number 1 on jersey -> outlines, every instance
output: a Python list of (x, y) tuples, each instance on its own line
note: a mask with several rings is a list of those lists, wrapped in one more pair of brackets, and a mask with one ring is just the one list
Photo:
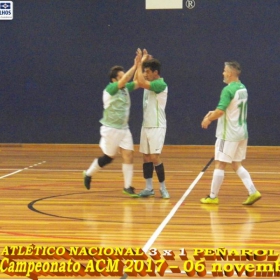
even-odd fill
[(238, 121), (240, 126), (241, 126), (245, 123), (247, 122), (247, 100), (246, 102), (242, 102), (237, 106), (240, 108), (240, 112)]

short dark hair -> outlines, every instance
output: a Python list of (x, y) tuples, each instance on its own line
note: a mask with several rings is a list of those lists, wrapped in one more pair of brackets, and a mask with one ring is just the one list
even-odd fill
[(235, 70), (237, 74), (237, 76), (239, 76), (241, 72), (241, 68), (240, 64), (236, 61), (228, 61), (230, 62), (225, 62), (225, 65)]
[(118, 72), (123, 71), (124, 71), (124, 68), (121, 66), (115, 65), (117, 66), (114, 66), (111, 68), (109, 72), (109, 78), (111, 83), (112, 79), (116, 79), (116, 78), (118, 74)]
[(158, 73), (159, 74), (160, 74), (161, 66), (161, 64), (159, 60), (153, 58), (151, 59), (150, 59), (146, 61), (143, 62), (143, 69), (148, 68), (150, 68), (152, 72), (156, 71), (157, 69)]

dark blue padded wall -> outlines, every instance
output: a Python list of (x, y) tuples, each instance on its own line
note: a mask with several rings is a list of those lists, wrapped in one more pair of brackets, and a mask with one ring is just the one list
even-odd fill
[[(138, 47), (147, 48), (150, 53), (162, 62), (162, 74), (169, 86), (169, 96), (166, 110), (168, 123), (166, 144), (194, 145), (199, 144), (213, 144), (215, 139), (215, 123), (207, 130), (202, 130), (200, 124), (204, 114), (216, 107), (223, 84), (222, 79), (224, 61), (236, 59), (243, 65), (242, 82), (247, 86), (249, 93), (249, 101), (248, 114), (250, 145), (280, 145), (279, 115), (280, 85), (279, 79), (280, 65), (280, 28), (279, 24), (280, 0), (256, 0), (252, 1), (236, 0), (196, 0), (196, 7), (190, 11), (184, 4), (183, 9), (169, 10), (145, 10), (145, 0), (103, 0), (68, 0), (64, 1), (50, 0), (14, 0), (14, 20), (0, 20), (0, 75), (1, 79), (0, 90), (0, 143), (99, 143), (99, 120), (102, 115), (102, 91), (108, 82), (107, 74), (110, 67), (117, 64), (123, 65), (127, 69), (132, 65), (135, 51)], [(131, 94), (132, 103), (130, 125), (135, 143), (139, 143), (142, 115), (142, 90), (137, 90)]]

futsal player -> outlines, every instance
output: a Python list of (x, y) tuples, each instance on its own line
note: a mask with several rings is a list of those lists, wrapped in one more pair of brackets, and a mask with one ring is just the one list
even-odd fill
[(117, 66), (112, 67), (109, 74), (110, 82), (103, 91), (103, 118), (99, 121), (102, 125), (100, 129), (101, 138), (100, 141), (100, 147), (103, 152), (103, 155), (95, 159), (90, 166), (84, 173), (84, 185), (89, 191), (91, 184), (92, 176), (101, 169), (112, 162), (118, 151), (121, 153), (123, 161), (122, 166), (122, 170), (124, 178), (124, 184), (123, 193), (133, 197), (137, 197), (135, 190), (132, 186), (133, 170), (133, 140), (128, 123), (130, 111), (130, 92), (135, 89), (135, 82), (129, 82), (132, 78), (137, 68), (137, 64), (141, 62), (141, 58), (140, 54), (137, 54), (134, 60), (134, 64), (125, 74), (123, 67)]
[(230, 163), (233, 169), (242, 181), (246, 188), (249, 194), (243, 205), (252, 205), (261, 198), (261, 193), (256, 188), (248, 171), (242, 166), (242, 162), (245, 158), (246, 154), (248, 139), (247, 123), (248, 93), (246, 88), (239, 79), (241, 68), (239, 63), (235, 61), (230, 62), (225, 62), (224, 71), (223, 70), (224, 83), (228, 84), (223, 89), (220, 96), (220, 100), (217, 107), (214, 111), (210, 111), (204, 118), (201, 124), (202, 128), (207, 129), (212, 122), (218, 119), (216, 131), (215, 158), (215, 168), (213, 174), (210, 195), (200, 200), (203, 204), (219, 204), (218, 194), (224, 178), (225, 168), (228, 163)]
[(137, 71), (135, 75), (137, 86), (144, 88), (143, 99), (143, 119), (140, 140), (140, 151), (143, 155), (143, 174), (146, 181), (146, 187), (137, 195), (140, 197), (147, 197), (155, 195), (152, 179), (154, 170), (155, 170), (160, 186), (159, 189), (162, 198), (169, 199), (170, 197), (165, 184), (165, 172), (164, 165), (160, 157), (164, 144), (166, 132), (166, 117), (165, 110), (167, 99), (168, 87), (164, 79), (160, 76), (161, 64), (157, 59), (152, 58), (144, 48), (143, 52), (140, 50), (137, 51), (141, 53), (142, 59), (142, 64), (138, 64)]

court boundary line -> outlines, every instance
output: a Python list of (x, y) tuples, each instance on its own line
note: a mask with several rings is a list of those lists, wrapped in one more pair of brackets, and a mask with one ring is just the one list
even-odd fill
[[(82, 172), (83, 170), (84, 169), (77, 170), (79, 169), (34, 169), (34, 171), (39, 172), (41, 171), (46, 172)], [(268, 172), (254, 171), (250, 171), (250, 174), (267, 174), (276, 175), (280, 174), (280, 172), (275, 171), (275, 172), (272, 171)], [(0, 171), (8, 171), (15, 170), (17, 171), (13, 172), (14, 174), (27, 169), (30, 169), (30, 167), (21, 169), (9, 168), (0, 168)], [(190, 170), (182, 171), (178, 170), (176, 171), (172, 171), (168, 170), (170, 171), (165, 171), (165, 173), (194, 173), (195, 171)], [(118, 173), (121, 171), (119, 170), (112, 170), (108, 169), (106, 170), (102, 170), (102, 173)], [(227, 174), (237, 174), (233, 171), (226, 171)], [(134, 172), (143, 172), (142, 170), (138, 169), (134, 169)], [(41, 162), (43, 163), (38, 163), (37, 165), (44, 163), (46, 162)], [(9, 176), (13, 175), (12, 172)], [(36, 166), (34, 165), (35, 166), (30, 166), (32, 167)], [(7, 175), (3, 175), (6, 176), (7, 178)]]
[[(178, 201), (169, 213), (155, 231), (146, 243), (142, 249), (144, 253), (147, 253), (149, 249), (158, 237), (162, 231), (177, 211), (181, 205), (187, 197), (191, 192), (194, 187), (195, 187), (197, 183), (201, 178), (204, 174), (205, 172), (214, 160), (212, 157), (209, 161), (195, 179), (188, 188), (183, 195)], [(125, 272), (122, 277), (119, 279), (126, 279), (128, 276)]]
[(41, 161), (43, 162), (39, 162), (24, 168), (16, 170), (16, 171), (9, 173), (0, 177), (0, 179), (4, 179), (5, 178), (11, 176), (20, 172), (24, 170), (28, 170), (29, 169), (45, 163), (47, 162), (45, 161)]
[[(79, 169), (34, 169), (34, 171), (55, 172), (83, 172), (83, 169), (77, 170)], [(194, 173), (194, 171), (188, 170), (184, 171), (164, 171), (167, 173)], [(99, 173), (103, 172), (106, 173), (115, 173), (120, 172), (120, 168), (119, 170), (112, 170), (108, 169), (107, 170), (103, 170)], [(0, 171), (15, 170), (15, 168), (11, 169), (0, 169)], [(143, 170), (139, 169), (134, 169), (135, 172), (143, 172)], [(23, 169), (27, 169), (29, 168), (25, 168)]]

